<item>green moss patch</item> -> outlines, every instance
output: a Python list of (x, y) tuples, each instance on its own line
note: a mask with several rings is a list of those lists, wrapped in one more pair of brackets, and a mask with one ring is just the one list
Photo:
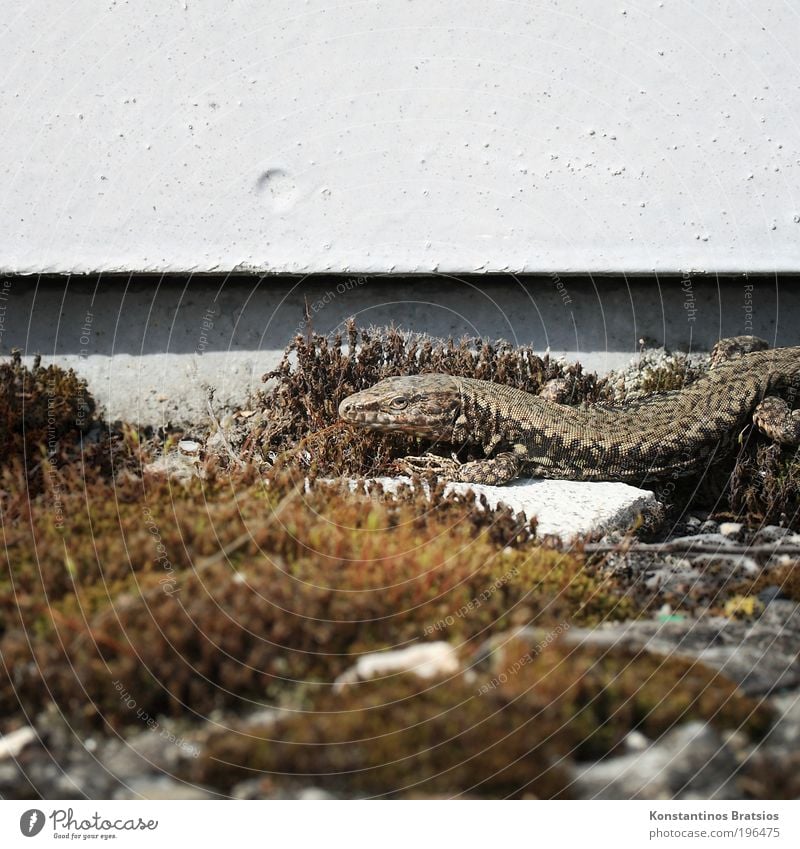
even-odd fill
[(446, 498), (435, 511), (425, 497), (407, 492), (398, 499), (359, 499), (345, 494), (340, 487), (318, 484), (308, 492), (287, 476), (263, 479), (249, 469), (235, 477), (207, 470), (206, 479), (176, 486), (163, 477), (120, 475), (116, 481), (64, 475), (60, 484), (65, 524), (56, 527), (48, 494), (7, 499), (4, 562), (0, 609), (3, 613), (0, 646), (7, 668), (0, 678), (3, 710), (15, 712), (17, 696), (34, 712), (52, 698), (78, 717), (134, 722), (114, 685), (119, 681), (151, 715), (268, 703), (299, 683), (327, 683), (353, 663), (360, 653), (426, 639), (471, 640), (513, 623), (572, 621), (585, 623), (629, 617), (636, 611), (619, 586), (589, 569), (579, 555), (531, 545), (525, 524), (507, 512), (490, 513), (459, 497)]
[(770, 713), (757, 702), (740, 695), (730, 681), (700, 664), (615, 650), (610, 652), (555, 643), (533, 656), (529, 645), (512, 640), (495, 660), (495, 673), (429, 682), (407, 675), (350, 686), (344, 693), (320, 692), (301, 713), (287, 714), (261, 727), (250, 724), (211, 734), (201, 758), (186, 776), (227, 792), (236, 781), (261, 775), (276, 781), (297, 780), (349, 796), (408, 796), (425, 795), (553, 798), (570, 794), (565, 758), (594, 759), (613, 753), (633, 727), (654, 739), (682, 720), (704, 719), (724, 729), (738, 729), (756, 739), (770, 726)]

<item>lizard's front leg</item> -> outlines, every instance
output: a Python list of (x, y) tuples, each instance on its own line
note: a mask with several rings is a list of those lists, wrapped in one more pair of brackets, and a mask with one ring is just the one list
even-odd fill
[(406, 457), (399, 461), (399, 465), (409, 474), (434, 474), (452, 481), (490, 485), (502, 485), (519, 476), (521, 470), (523, 459), (517, 452), (502, 452), (491, 458), (464, 463), (460, 463), (454, 460), (433, 455), (415, 456)]
[(796, 446), (800, 444), (800, 410), (792, 411), (785, 400), (776, 396), (768, 396), (756, 408), (753, 413), (753, 421), (759, 430), (775, 442), (788, 446)]

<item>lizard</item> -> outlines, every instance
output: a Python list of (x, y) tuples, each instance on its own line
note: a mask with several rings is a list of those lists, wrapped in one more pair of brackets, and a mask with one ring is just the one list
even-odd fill
[(439, 444), (480, 446), (486, 458), (462, 463), (456, 459), (429, 454), (405, 457), (398, 464), (408, 474), (431, 474), (454, 481), (501, 486), (521, 476), (583, 480), (637, 482), (690, 476), (733, 449), (742, 433), (751, 422), (770, 439), (787, 447), (800, 445), (800, 412), (777, 393), (787, 390), (791, 400), (800, 388), (800, 347), (768, 349), (765, 341), (749, 336), (721, 340), (712, 351), (710, 371), (682, 389), (654, 394), (620, 406), (572, 407), (498, 383), (444, 374), (426, 374), (385, 378), (372, 387), (346, 397), (339, 406), (340, 418), (354, 425), (388, 433), (401, 431)]

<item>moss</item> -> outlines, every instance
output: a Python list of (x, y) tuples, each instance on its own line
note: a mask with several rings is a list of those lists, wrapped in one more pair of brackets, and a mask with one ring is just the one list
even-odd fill
[(54, 365), (42, 366), (40, 358), (36, 357), (31, 368), (23, 364), (20, 353), (15, 350), (10, 361), (0, 363), (0, 464), (6, 465), (12, 457), (25, 458), (26, 465), (30, 467), (41, 462), (43, 451), (54, 452), (62, 439), (74, 437), (93, 422), (95, 405), (84, 380), (78, 378), (72, 370), (66, 371)]
[(800, 560), (787, 558), (786, 562), (763, 570), (754, 580), (747, 580), (737, 583), (735, 591), (743, 597), (756, 596), (764, 590), (779, 590), (781, 597), (800, 603)]
[[(442, 371), (504, 382), (535, 392), (553, 378), (564, 379), (573, 403), (602, 401), (607, 387), (581, 371), (503, 344), (435, 342), (388, 332), (360, 331), (350, 324), (347, 339), (294, 341), (257, 413), (237, 419), (240, 465), (210, 453), (201, 464), (202, 477), (178, 484), (147, 465), (172, 437), (94, 422), (92, 440), (80, 433), (95, 408), (74, 374), (40, 367), (25, 370), (18, 357), (5, 367), (0, 435), (7, 449), (0, 464), (1, 557), (0, 580), (0, 721), (57, 704), (73, 724), (135, 726), (139, 721), (119, 692), (128, 693), (142, 711), (183, 717), (278, 703), (312, 712), (281, 721), (281, 743), (257, 742), (249, 755), (242, 734), (213, 738), (211, 753), (230, 753), (234, 763), (295, 774), (303, 770), (348, 773), (324, 780), (352, 795), (445, 793), (554, 796), (569, 791), (559, 760), (564, 756), (597, 757), (612, 751), (632, 726), (656, 736), (680, 718), (705, 717), (729, 728), (741, 721), (753, 736), (766, 724), (765, 713), (733, 691), (731, 684), (696, 665), (557, 647), (537, 655), (506, 681), (477, 695), (478, 685), (463, 678), (423, 686), (408, 678), (368, 683), (335, 696), (329, 684), (365, 652), (443, 638), (460, 647), (464, 659), (490, 635), (530, 623), (544, 629), (635, 617), (640, 609), (620, 582), (587, 563), (579, 548), (561, 552), (530, 539), (532, 527), (508, 511), (481, 509), (436, 487), (432, 503), (408, 489), (392, 500), (375, 488), (370, 499), (351, 496), (343, 485), (323, 483), (318, 476), (390, 471), (395, 457), (420, 448), (407, 440), (358, 433), (335, 422), (338, 399), (391, 374)], [(763, 483), (746, 464), (732, 489), (745, 511), (758, 508), (795, 522), (796, 468), (774, 450)], [(217, 771), (210, 758), (198, 766), (204, 780), (226, 787), (242, 770)], [(504, 670), (516, 664), (508, 649), (499, 662)], [(780, 580), (794, 593), (793, 571)]]
[(499, 382), (536, 394), (549, 380), (562, 379), (566, 401), (575, 404), (605, 397), (605, 382), (584, 373), (580, 365), (566, 366), (546, 356), (541, 357), (528, 347), (514, 347), (505, 342), (489, 343), (482, 339), (439, 340), (401, 332), (395, 328), (359, 329), (351, 319), (344, 337), (338, 334), (331, 339), (317, 334), (299, 336), (290, 344), (279, 367), (263, 377), (274, 384), (260, 402), (270, 413), (248, 423), (249, 432), (242, 445), (247, 458), (279, 454), (282, 462), (311, 462), (323, 474), (375, 475), (392, 472), (392, 459), (410, 453), (419, 453), (420, 443), (410, 436), (379, 436), (338, 422), (338, 404), (343, 398), (390, 376), (402, 374), (444, 373)]
[[(509, 512), (481, 510), (461, 497), (444, 498), (436, 511), (422, 495), (405, 492), (397, 502), (343, 497), (342, 487), (319, 484), (305, 493), (287, 476), (264, 480), (245, 469), (238, 478), (216, 472), (176, 488), (160, 476), (85, 483), (78, 475), (63, 477), (64, 527), (54, 527), (46, 493), (31, 500), (5, 528), (5, 582), (0, 588), (0, 609), (6, 614), (0, 649), (13, 673), (16, 690), (29, 708), (41, 707), (50, 696), (42, 687), (43, 678), (54, 698), (89, 719), (101, 715), (118, 724), (131, 721), (112, 684), (120, 679), (151, 715), (247, 704), (272, 700), (299, 681), (327, 682), (344, 670), (360, 653), (420, 639), (472, 640), (493, 628), (515, 623), (569, 621), (588, 623), (628, 617), (636, 610), (617, 584), (587, 568), (581, 556), (527, 543), (524, 524)], [(0, 678), (0, 693), (7, 710), (14, 710), (11, 679)]]
[(739, 785), (745, 798), (761, 800), (795, 800), (800, 798), (800, 752), (789, 750), (772, 748), (767, 751), (758, 751), (743, 764), (740, 775)]
[(789, 527), (800, 529), (800, 456), (797, 452), (766, 441), (751, 432), (751, 438), (744, 442), (731, 477), (728, 495), (728, 508), (735, 518), (742, 518), (751, 525), (779, 524)]
[(697, 378), (698, 372), (690, 363), (687, 357), (683, 355), (673, 355), (668, 362), (655, 366), (650, 365), (645, 368), (639, 386), (639, 391), (644, 394), (656, 393), (681, 389)]
[(345, 796), (463, 795), (485, 797), (532, 796), (548, 799), (570, 793), (563, 758), (596, 759), (613, 752), (633, 727), (656, 739), (678, 722), (702, 718), (722, 728), (738, 728), (758, 739), (772, 722), (768, 709), (738, 693), (733, 683), (698, 663), (633, 654), (620, 648), (609, 652), (557, 643), (532, 656), (530, 646), (512, 639), (501, 654), (500, 671), (469, 683), (466, 677), (430, 682), (407, 675), (353, 685), (342, 694), (321, 691), (303, 713), (287, 714), (261, 728), (248, 724), (212, 734), (198, 763), (192, 765), (187, 777), (227, 792), (237, 780), (267, 772), (277, 781), (303, 778)]

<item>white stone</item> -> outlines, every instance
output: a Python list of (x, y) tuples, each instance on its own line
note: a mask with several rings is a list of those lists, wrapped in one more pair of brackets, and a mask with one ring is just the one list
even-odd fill
[(635, 729), (626, 735), (623, 742), (626, 750), (631, 753), (636, 752), (641, 752), (645, 750), (651, 745), (651, 741), (641, 732)]
[(741, 523), (731, 522), (724, 522), (719, 525), (719, 533), (730, 539), (738, 539), (742, 532), (744, 527)]
[(424, 679), (455, 674), (461, 668), (456, 649), (446, 642), (438, 641), (413, 645), (403, 649), (378, 652), (367, 654), (359, 658), (355, 665), (338, 677), (335, 682), (335, 689), (340, 690), (349, 684), (379, 676), (395, 674), (405, 672), (411, 672)]
[(0, 761), (9, 758), (16, 758), (22, 751), (25, 747), (37, 739), (37, 734), (33, 728), (26, 726), (4, 735), (0, 735)]
[[(616, 482), (589, 482), (536, 479), (519, 479), (505, 486), (490, 486), (478, 484), (447, 483), (444, 494), (474, 492), (476, 496), (484, 495), (490, 508), (505, 504), (516, 512), (521, 512), (529, 519), (536, 517), (538, 522), (537, 531), (539, 536), (556, 535), (567, 541), (588, 533), (630, 529), (639, 516), (657, 511), (660, 505), (651, 491)], [(403, 484), (411, 485), (410, 477), (382, 478), (373, 479), (382, 485), (387, 492), (394, 492)], [(357, 482), (351, 481), (351, 489), (356, 490)]]

